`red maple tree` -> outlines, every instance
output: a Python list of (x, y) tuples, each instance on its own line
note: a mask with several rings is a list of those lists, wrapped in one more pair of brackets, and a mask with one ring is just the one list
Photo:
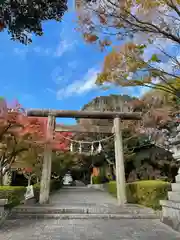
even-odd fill
[(1, 114), (0, 119), (0, 184), (2, 184), (2, 180), (3, 176), (11, 167), (13, 163), (15, 163), (22, 153), (30, 151), (33, 148), (43, 151), (44, 145), (46, 144), (50, 144), (53, 150), (64, 151), (68, 149), (69, 145), (69, 140), (66, 139), (72, 135), (69, 133), (53, 133), (54, 136), (51, 141), (47, 141), (47, 118), (33, 117), (27, 117), (25, 111), (17, 101), (13, 105), (3, 110), (3, 114)]

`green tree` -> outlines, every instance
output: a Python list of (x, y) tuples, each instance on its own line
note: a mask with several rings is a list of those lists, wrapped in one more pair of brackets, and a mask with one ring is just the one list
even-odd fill
[(52, 173), (58, 176), (62, 176), (69, 170), (73, 168), (77, 168), (82, 167), (82, 159), (78, 154), (69, 152), (55, 151), (53, 151), (52, 160)]
[(60, 21), (64, 13), (67, 9), (67, 0), (55, 0), (51, 1), (39, 0), (31, 1), (25, 0), (21, 1), (15, 0), (4, 0), (0, 2), (0, 13), (1, 17), (0, 22), (0, 31), (7, 29), (10, 36), (12, 40), (17, 40), (24, 44), (27, 44), (32, 42), (31, 34), (34, 34), (38, 36), (43, 36), (42, 21), (53, 20)]

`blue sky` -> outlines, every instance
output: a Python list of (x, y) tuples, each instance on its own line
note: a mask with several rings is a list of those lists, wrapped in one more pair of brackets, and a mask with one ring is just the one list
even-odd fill
[[(97, 74), (100, 70), (103, 58), (108, 52), (100, 52), (98, 46), (94, 45), (86, 44), (83, 40), (80, 33), (75, 30), (76, 26), (76, 16), (74, 12), (73, 6), (70, 1), (69, 11), (65, 14), (61, 23), (53, 21), (43, 23), (44, 33), (42, 37), (33, 37), (33, 43), (28, 46), (24, 46), (18, 42), (12, 42), (6, 32), (1, 33), (0, 44), (1, 85), (0, 96), (4, 96), (9, 101), (16, 99), (26, 108), (43, 108), (79, 110), (85, 104), (97, 96), (111, 94), (121, 94), (138, 95), (141, 89), (127, 88), (119, 88), (106, 91), (97, 88), (94, 83)], [(71, 120), (64, 119), (60, 122), (71, 122)]]

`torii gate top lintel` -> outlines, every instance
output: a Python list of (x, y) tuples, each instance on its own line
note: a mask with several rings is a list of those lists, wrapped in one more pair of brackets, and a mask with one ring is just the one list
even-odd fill
[(139, 112), (118, 112), (106, 111), (102, 112), (98, 111), (83, 111), (65, 110), (61, 110), (43, 109), (31, 109), (27, 110), (27, 116), (31, 116), (46, 117), (51, 116), (63, 118), (81, 118), (100, 119), (110, 119), (119, 118), (122, 120), (140, 120), (141, 118), (141, 113)]

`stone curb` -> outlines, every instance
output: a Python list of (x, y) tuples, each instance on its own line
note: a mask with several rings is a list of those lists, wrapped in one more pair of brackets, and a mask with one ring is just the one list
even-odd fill
[(9, 219), (158, 219), (160, 218), (156, 215), (152, 214), (147, 215), (145, 214), (134, 214), (136, 215), (130, 214), (29, 214), (31, 215), (25, 214), (13, 214), (9, 216)]
[(13, 214), (24, 214), (28, 215), (33, 214), (75, 214), (119, 214), (146, 215), (155, 215), (155, 212), (151, 210), (152, 211), (150, 211), (146, 209), (132, 209), (122, 208), (116, 209), (118, 208), (112, 209), (114, 208), (97, 207), (91, 208), (70, 208), (46, 207), (16, 207), (18, 208), (14, 208), (12, 211)]

